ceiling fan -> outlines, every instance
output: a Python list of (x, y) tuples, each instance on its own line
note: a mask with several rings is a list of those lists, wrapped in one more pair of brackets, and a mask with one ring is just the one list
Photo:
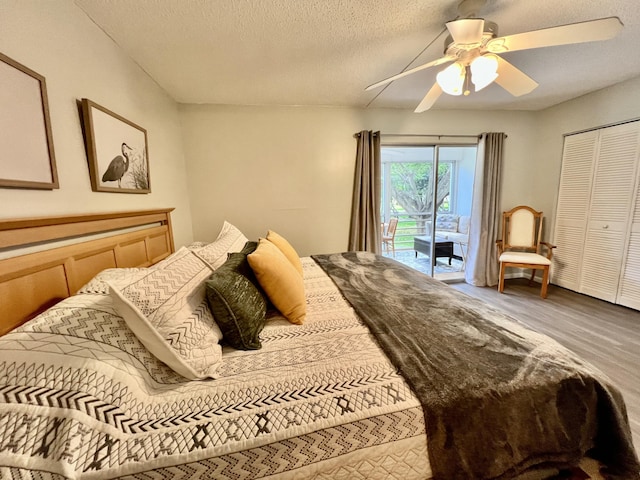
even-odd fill
[(471, 82), (477, 92), (494, 82), (515, 96), (527, 95), (539, 85), (523, 72), (502, 58), (500, 54), (507, 52), (611, 39), (621, 31), (623, 25), (618, 17), (610, 17), (548, 28), (501, 37), (497, 37), (497, 24), (480, 18), (475, 18), (477, 13), (485, 4), (487, 0), (463, 0), (458, 7), (458, 19), (445, 23), (449, 34), (445, 42), (445, 49), (443, 57), (395, 75), (368, 86), (365, 90), (371, 90), (422, 70), (447, 63), (452, 63), (437, 74), (437, 80), (415, 110), (416, 114), (430, 109), (443, 92), (452, 95), (469, 95)]

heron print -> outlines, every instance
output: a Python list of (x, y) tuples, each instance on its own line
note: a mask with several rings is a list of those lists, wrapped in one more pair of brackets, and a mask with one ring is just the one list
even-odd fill
[(118, 155), (111, 160), (107, 169), (102, 176), (102, 182), (118, 182), (118, 188), (122, 188), (122, 179), (128, 171), (130, 175), (130, 187), (138, 189), (148, 189), (148, 184), (146, 166), (146, 156), (144, 151), (140, 152), (135, 150), (123, 142), (121, 145), (121, 155)]
[(88, 146), (93, 191), (102, 191), (124, 193), (148, 193), (150, 189), (149, 185), (148, 156), (146, 130), (117, 114), (86, 99), (83, 99), (83, 114), (87, 120)]
[(118, 181), (118, 187), (121, 188), (121, 181), (124, 174), (128, 171), (130, 162), (129, 155), (131, 148), (126, 143), (122, 143), (121, 148), (122, 154), (115, 157), (110, 163), (107, 169), (102, 176), (102, 182), (109, 182)]

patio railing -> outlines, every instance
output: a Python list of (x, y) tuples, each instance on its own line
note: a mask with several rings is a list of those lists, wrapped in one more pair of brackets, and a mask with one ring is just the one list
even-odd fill
[[(393, 217), (397, 217), (399, 219), (395, 237), (395, 250), (412, 250), (414, 245), (413, 237), (427, 234), (427, 223), (431, 218), (431, 214), (417, 213), (409, 213), (399, 212), (391, 215)], [(389, 219), (383, 219), (386, 226)]]

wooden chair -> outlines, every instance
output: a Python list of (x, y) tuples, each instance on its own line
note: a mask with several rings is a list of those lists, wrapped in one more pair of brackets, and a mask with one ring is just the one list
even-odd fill
[(395, 237), (398, 221), (398, 217), (394, 217), (389, 220), (387, 227), (386, 232), (383, 231), (382, 240), (383, 246), (388, 254), (390, 247), (393, 254), (393, 257), (395, 257)]
[[(549, 275), (549, 271), (554, 245), (541, 241), (543, 214), (527, 206), (517, 206), (509, 211), (503, 212), (502, 231), (503, 239), (496, 241), (500, 266), (499, 283), (498, 290), (502, 293), (504, 289), (505, 268), (510, 267), (515, 267), (532, 269), (530, 285), (533, 281), (537, 270), (542, 270), (543, 276), (541, 290), (541, 297), (546, 299)], [(542, 247), (546, 247), (546, 255), (542, 255)]]

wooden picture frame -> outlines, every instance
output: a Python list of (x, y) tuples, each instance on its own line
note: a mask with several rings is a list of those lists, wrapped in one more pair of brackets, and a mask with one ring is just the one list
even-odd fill
[(148, 154), (147, 133), (145, 129), (84, 97), (81, 102), (83, 123), (91, 182), (93, 191), (100, 192), (133, 193), (151, 193)]
[(1, 53), (0, 54), (0, 131), (0, 187), (38, 189), (55, 189), (59, 188), (55, 158), (45, 77)]

